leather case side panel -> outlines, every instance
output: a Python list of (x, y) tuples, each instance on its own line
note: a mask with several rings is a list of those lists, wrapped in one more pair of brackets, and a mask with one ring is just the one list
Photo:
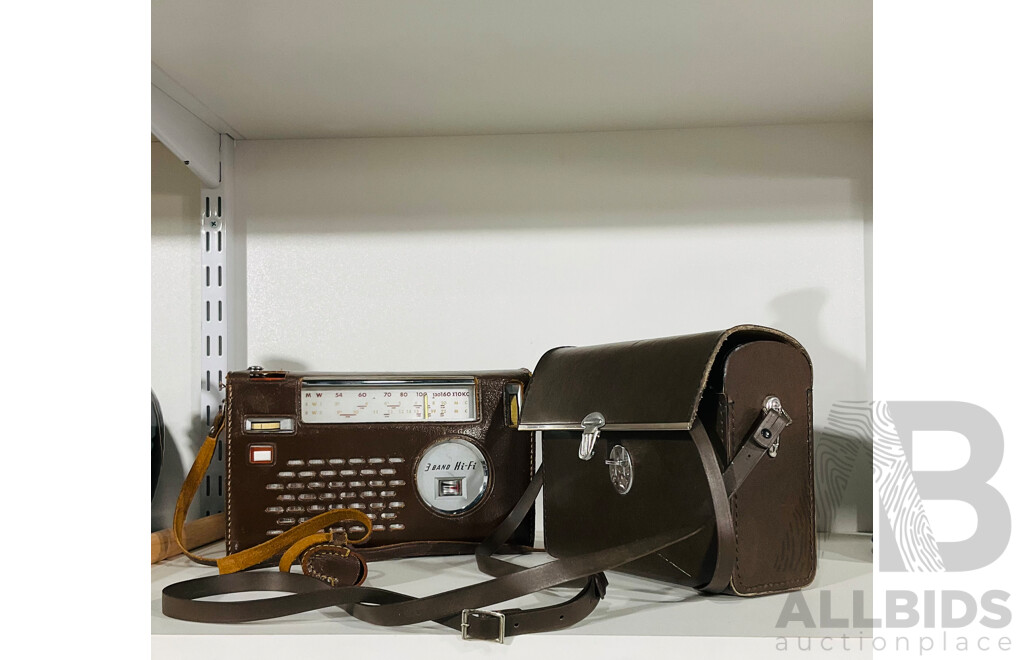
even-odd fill
[(778, 396), (793, 422), (780, 436), (780, 446), (776, 457), (765, 456), (732, 498), (731, 503), (737, 538), (737, 555), (732, 582), (732, 589), (741, 596), (792, 590), (809, 584), (815, 576), (816, 546), (813, 483), (813, 431), (811, 401), (811, 366), (805, 354), (794, 347), (778, 342), (759, 341), (739, 346), (727, 356), (724, 367), (723, 392), (729, 419), (725, 421), (727, 458), (731, 460), (751, 428), (757, 423), (766, 395)]

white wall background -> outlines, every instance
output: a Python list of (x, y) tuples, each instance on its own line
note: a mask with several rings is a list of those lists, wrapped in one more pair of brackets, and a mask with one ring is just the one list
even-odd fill
[[(248, 275), (248, 362), (270, 367), (332, 371), (459, 370), (533, 366), (547, 348), (700, 332), (741, 323), (760, 323), (786, 330), (805, 344), (815, 363), (816, 426), (823, 426), (832, 401), (869, 398), (866, 280), (871, 206), (871, 123), (567, 134), (324, 140), (241, 141), (236, 146), (237, 211), (246, 224)], [(835, 527), (843, 531), (870, 527), (870, 461), (862, 456)], [(199, 362), (195, 343), (190, 357), (176, 356), (177, 372)], [(164, 329), (154, 322), (154, 361)], [(154, 255), (154, 281), (176, 279), (168, 269), (159, 279)], [(169, 260), (176, 247), (153, 247)], [(199, 288), (183, 276), (176, 285)]]

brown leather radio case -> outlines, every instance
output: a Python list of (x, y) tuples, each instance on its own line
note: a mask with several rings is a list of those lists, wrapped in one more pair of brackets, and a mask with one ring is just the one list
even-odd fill
[[(349, 508), (364, 512), (373, 524), (367, 547), (414, 541), (481, 541), (509, 514), (534, 474), (534, 445), (532, 435), (515, 429), (522, 390), (530, 382), (528, 370), (483, 372), (470, 375), (446, 373), (392, 374), (326, 374), (254, 370), (228, 373), (224, 414), (226, 543), (229, 554), (257, 545), (324, 511)], [(436, 417), (414, 421), (389, 421), (381, 414), (370, 423), (311, 423), (303, 411), (303, 394), (340, 394), (343, 390), (325, 385), (316, 392), (303, 391), (307, 384), (344, 382), (420, 386), (426, 383), (468, 383), (476, 399), (474, 420), (458, 421)], [(430, 508), (417, 492), (414, 470), (425, 450), (436, 442), (458, 438), (478, 448), (488, 468), (486, 489), (476, 504), (465, 511), (449, 514)], [(517, 529), (511, 543), (530, 546), (533, 542), (534, 530), (532, 517)], [(333, 527), (355, 538), (368, 531), (358, 521), (346, 521)]]
[[(534, 474), (534, 435), (517, 429), (523, 393), (531, 375), (527, 369), (478, 373), (356, 374), (299, 373), (252, 368), (227, 374), (225, 403), (185, 479), (175, 508), (172, 532), (183, 553), (195, 562), (215, 566), (226, 575), (279, 559), (283, 572), (300, 558), (304, 572), (332, 585), (359, 583), (366, 577), (366, 560), (470, 553), (506, 518), (521, 499)], [(183, 545), (186, 513), (215, 455), (223, 447), (225, 462), (225, 533), (227, 556), (216, 559), (196, 555)], [(530, 548), (534, 538), (534, 517), (529, 514), (508, 535), (506, 549)], [(353, 544), (361, 546), (358, 554), (350, 551)]]
[[(648, 538), (669, 527), (700, 527), (698, 535), (626, 564), (620, 570), (688, 586), (749, 596), (796, 589), (812, 582), (816, 566), (811, 405), (812, 376), (809, 356), (795, 340), (779, 331), (755, 326), (739, 326), (725, 331), (600, 346), (552, 349), (539, 360), (524, 406), (520, 429), (541, 431), (545, 474), (543, 530), (546, 550), (555, 557), (567, 558), (613, 546), (624, 538)], [(757, 444), (740, 449), (765, 416), (766, 403), (780, 406), (791, 422), (772, 440), (766, 456), (755, 461), (741, 487), (735, 482), (750, 449), (761, 450)], [(590, 460), (580, 459), (581, 427), (593, 412), (602, 420)], [(702, 426), (713, 450), (712, 465), (704, 464), (695, 431)], [(715, 515), (715, 487), (725, 499), (727, 515)], [(632, 483), (617, 489), (612, 477), (615, 472)], [(630, 474), (624, 477), (623, 458), (628, 458)]]

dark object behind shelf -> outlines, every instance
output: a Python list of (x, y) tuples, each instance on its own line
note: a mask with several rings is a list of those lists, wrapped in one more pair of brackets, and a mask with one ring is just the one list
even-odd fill
[(159, 403), (154, 393), (151, 390), (151, 500), (155, 495), (163, 460), (165, 430)]

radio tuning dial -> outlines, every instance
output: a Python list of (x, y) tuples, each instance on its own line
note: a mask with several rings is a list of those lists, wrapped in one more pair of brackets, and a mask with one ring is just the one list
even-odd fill
[(395, 422), (410, 423), (434, 423), (470, 422), (478, 420), (476, 383), (473, 378), (460, 378), (444, 380), (403, 379), (393, 380), (386, 379), (358, 380), (328, 377), (320, 379), (304, 378), (301, 388), (301, 414), (303, 423), (330, 424), (366, 424)]

